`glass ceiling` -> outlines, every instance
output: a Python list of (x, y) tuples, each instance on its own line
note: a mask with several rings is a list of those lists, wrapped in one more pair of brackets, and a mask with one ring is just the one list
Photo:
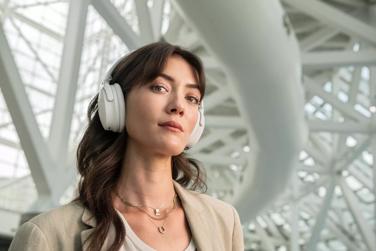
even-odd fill
[[(314, 233), (318, 231), (317, 250), (368, 250), (362, 232), (366, 229), (375, 232), (375, 171), (371, 138), (374, 142), (374, 136), (351, 129), (354, 124), (366, 123), (375, 116), (376, 109), (371, 100), (371, 79), (375, 85), (376, 81), (370, 67), (349, 65), (321, 71), (305, 70), (305, 75), (318, 85), (319, 91), (304, 81), (306, 87), (306, 103), (304, 107), (305, 115), (311, 129), (307, 146), (300, 152), (299, 163), (287, 189), (272, 205), (250, 222), (243, 222), (248, 250), (290, 250), (291, 240), (298, 236), (297, 241), (301, 247), (309, 245)], [(1, 0), (0, 5), (0, 19), (20, 74), (33, 112), (43, 138), (47, 141), (49, 137), (63, 53), (65, 33), (69, 8), (69, 1)], [(130, 50), (114, 32), (93, 6), (89, 5), (76, 95), (69, 139), (70, 152), (72, 153), (85, 127), (86, 119), (86, 110), (90, 99), (98, 90), (99, 84), (110, 64)], [(0, 91), (0, 210), (9, 210), (20, 213), (26, 211), (37, 197), (37, 193), (24, 152), (2, 93)], [(207, 164), (208, 174), (212, 187), (209, 191), (212, 195), (224, 199), (235, 190), (231, 189), (240, 178), (246, 164), (245, 157), (251, 150), (246, 140), (241, 140), (245, 133), (241, 131), (232, 131), (231, 137), (242, 141), (241, 147), (219, 151), (235, 161), (223, 165)], [(321, 27), (314, 29), (300, 21), (303, 15), (314, 24), (319, 22), (290, 5), (284, 5), (297, 32), (297, 36), (300, 42)], [(140, 33), (138, 18), (133, 0), (111, 0), (113, 4), (135, 33)], [(311, 49), (316, 51), (327, 50), (330, 46), (343, 44), (353, 52), (357, 52), (367, 49), (375, 50), (374, 46), (367, 46), (358, 39), (347, 40), (338, 36), (335, 44), (330, 39)], [(167, 0), (163, 8), (161, 34), (168, 34), (172, 12), (172, 7)], [(226, 146), (213, 139), (200, 153), (204, 155)], [(340, 10), (347, 9), (350, 2), (355, 6), (359, 1), (324, 1)], [(218, 109), (208, 112), (214, 114), (225, 114), (228, 110), (232, 111), (234, 104), (231, 100)], [(69, 186), (61, 201), (68, 201), (73, 192), (73, 186)], [(211, 78), (209, 90), (219, 88)], [(146, 5), (151, 9), (155, 3), (149, 0)], [(361, 222), (366, 222), (367, 228), (360, 228)], [(335, 2), (349, 2), (339, 6)], [(350, 129), (342, 128), (346, 124)], [(313, 130), (315, 126), (322, 129)]]

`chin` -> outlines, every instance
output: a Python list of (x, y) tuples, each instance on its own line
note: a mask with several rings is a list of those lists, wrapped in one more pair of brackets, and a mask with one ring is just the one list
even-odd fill
[(165, 145), (161, 147), (158, 147), (160, 153), (165, 154), (163, 155), (174, 156), (181, 154), (184, 150), (185, 146), (178, 144), (180, 145), (173, 145), (167, 146)]
[(172, 152), (171, 150), (169, 155), (172, 156), (176, 156), (180, 154), (184, 151), (184, 147), (182, 148), (175, 148)]

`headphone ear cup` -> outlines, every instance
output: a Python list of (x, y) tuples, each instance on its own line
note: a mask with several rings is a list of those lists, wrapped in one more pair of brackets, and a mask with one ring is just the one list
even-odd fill
[(121, 89), (120, 85), (116, 83), (111, 86), (107, 81), (103, 86), (99, 93), (98, 100), (98, 111), (100, 120), (103, 127), (106, 130), (117, 132), (121, 132), (124, 128), (125, 122), (125, 107), (124, 96)]
[(189, 149), (198, 142), (204, 130), (205, 124), (204, 110), (203, 106), (203, 102), (201, 102), (200, 107), (198, 113), (198, 118), (196, 122), (195, 126), (190, 136), (186, 149)]
[(114, 85), (115, 91), (117, 98), (116, 97), (117, 103), (116, 105), (118, 113), (117, 119), (116, 117), (118, 127), (117, 128), (117, 132), (121, 132), (124, 130), (125, 124), (125, 115), (126, 117), (125, 110), (125, 106), (124, 95), (121, 88), (119, 84), (115, 83)]

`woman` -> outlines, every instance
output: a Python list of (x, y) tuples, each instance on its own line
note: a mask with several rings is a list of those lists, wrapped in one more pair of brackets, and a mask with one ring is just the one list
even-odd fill
[(206, 188), (203, 178), (203, 173), (197, 162), (185, 156), (184, 149), (192, 147), (198, 140), (204, 128), (203, 105), (203, 98), (205, 90), (205, 76), (200, 59), (191, 53), (179, 47), (163, 42), (157, 42), (145, 46), (120, 59), (110, 71), (99, 94), (91, 101), (88, 111), (89, 125), (77, 150), (78, 168), (81, 175), (78, 197), (69, 204), (40, 215), (23, 224), (18, 231), (9, 250), (179, 250), (201, 250), (205, 251), (244, 250), (242, 231), (238, 214), (234, 208), (228, 204), (195, 191)]

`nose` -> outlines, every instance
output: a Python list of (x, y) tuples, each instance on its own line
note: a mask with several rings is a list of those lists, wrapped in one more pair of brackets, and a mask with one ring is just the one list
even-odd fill
[(182, 102), (179, 97), (175, 96), (170, 101), (167, 108), (168, 113), (175, 113), (181, 116), (185, 115), (184, 114), (184, 108), (182, 104)]

